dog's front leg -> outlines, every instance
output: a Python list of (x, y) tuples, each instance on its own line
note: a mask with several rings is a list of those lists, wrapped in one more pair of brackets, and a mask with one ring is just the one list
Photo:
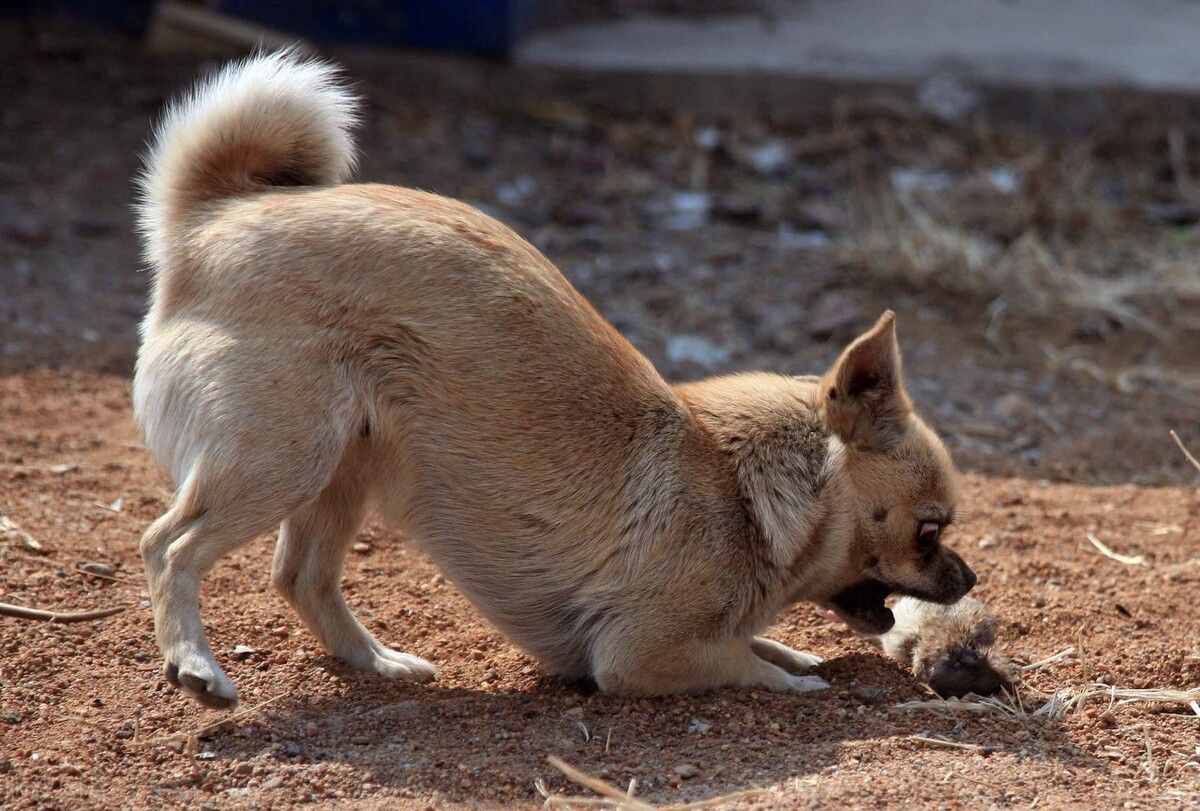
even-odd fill
[(764, 660), (778, 666), (791, 673), (798, 674), (803, 673), (822, 663), (821, 657), (793, 649), (776, 641), (762, 637), (755, 637), (751, 642), (751, 648), (754, 654)]
[(594, 677), (601, 690), (612, 693), (635, 695), (660, 695), (689, 692), (699, 692), (727, 686), (758, 687), (780, 692), (810, 692), (828, 688), (830, 684), (816, 675), (795, 675), (756, 654), (749, 639), (718, 640), (691, 640), (677, 644), (642, 650), (618, 640), (609, 640), (597, 645), (593, 659)]

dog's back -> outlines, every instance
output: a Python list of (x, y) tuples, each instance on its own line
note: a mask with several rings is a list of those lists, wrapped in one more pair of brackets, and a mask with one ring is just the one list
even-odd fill
[(354, 666), (410, 681), (433, 678), (431, 663), (383, 646), (352, 615), (338, 588), (344, 554), (372, 502), (423, 547), (487, 617), (554, 671), (594, 677), (605, 690), (658, 693), (736, 684), (806, 691), (814, 657), (754, 636), (790, 598), (830, 604), (864, 629), (892, 623), (882, 598), (897, 590), (951, 600), (970, 590), (975, 575), (939, 538), (956, 501), (952, 462), (935, 434), (914, 414), (903, 384), (894, 315), (887, 312), (818, 380), (759, 374), (674, 387), (580, 296), (544, 256), (502, 224), (462, 203), (405, 188), (343, 184), (355, 160), (350, 134), (357, 104), (330, 67), (286, 53), (252, 58), (219, 74), (169, 112), (148, 161), (140, 215), (155, 282), (134, 383), (135, 409), (152, 452), (176, 477), (177, 500), (144, 534), (142, 546), (167, 677), (213, 705), (231, 704), (237, 693), (212, 656), (199, 618), (198, 583), (222, 554), (280, 525), (272, 580), (328, 651)]
[[(188, 527), (203, 523), (203, 539), (184, 544), (205, 568), (223, 552), (328, 498), (339, 507), (338, 527), (357, 528), (369, 495), (415, 539), (496, 624), (559, 671), (584, 671), (590, 625), (629, 584), (625, 577), (677, 539), (667, 530), (682, 487), (672, 467), (691, 416), (659, 375), (538, 252), (504, 225), (461, 203), (419, 191), (378, 185), (340, 185), (354, 164), (355, 100), (335, 83), (334, 69), (284, 53), (252, 60), (222, 72), (168, 114), (149, 158), (140, 213), (147, 254), (157, 276), (134, 383), (135, 410), (152, 453), (172, 472), (181, 492), (178, 504), (143, 543), (152, 582), (169, 567), (168, 552)], [(276, 582), (286, 594), (324, 576), (299, 553), (277, 555)], [(619, 555), (590, 541), (619, 538), (629, 542)], [(318, 636), (354, 636), (357, 632), (348, 627)]]

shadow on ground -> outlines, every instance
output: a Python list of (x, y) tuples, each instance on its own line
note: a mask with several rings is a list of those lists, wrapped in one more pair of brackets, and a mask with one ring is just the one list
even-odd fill
[[(995, 754), (1056, 760), (1076, 768), (1099, 769), (1103, 763), (1078, 749), (1053, 725), (1038, 726), (1035, 743), (997, 732), (995, 719), (938, 720), (887, 709), (895, 701), (924, 695), (917, 685), (886, 660), (871, 654), (848, 654), (826, 662), (819, 670), (835, 681), (834, 691), (801, 696), (781, 696), (755, 691), (724, 690), (698, 696), (634, 699), (606, 696), (542, 677), (528, 691), (418, 688), (388, 684), (347, 669), (334, 660), (322, 658), (314, 665), (335, 675), (347, 690), (344, 696), (306, 699), (298, 695), (265, 710), (250, 734), (214, 733), (202, 745), (215, 759), (268, 765), (279, 781), (311, 780), (322, 768), (350, 767), (373, 783), (466, 804), (494, 799), (498, 789), (516, 793), (544, 778), (552, 791), (586, 795), (545, 763), (549, 754), (622, 788), (633, 778), (650, 799), (699, 799), (757, 787), (800, 785), (845, 761), (846, 749), (865, 759), (922, 745), (907, 738), (916, 732), (989, 745)], [(871, 683), (887, 703), (863, 700), (847, 682)]]

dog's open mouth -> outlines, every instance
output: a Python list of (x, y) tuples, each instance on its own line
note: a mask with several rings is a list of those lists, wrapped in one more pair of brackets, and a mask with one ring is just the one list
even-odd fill
[(893, 590), (888, 585), (872, 578), (867, 578), (852, 585), (834, 595), (830, 601), (830, 606), (835, 612), (854, 632), (865, 635), (876, 636), (886, 633), (893, 627), (895, 620), (894, 613), (883, 603)]

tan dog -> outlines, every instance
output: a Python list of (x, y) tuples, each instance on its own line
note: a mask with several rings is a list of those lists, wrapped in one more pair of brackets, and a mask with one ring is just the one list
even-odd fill
[(1005, 656), (995, 648), (998, 622), (982, 603), (968, 596), (951, 605), (941, 605), (903, 596), (893, 607), (895, 622), (893, 628), (878, 640), (886, 654), (912, 670), (913, 674), (943, 697), (959, 697), (967, 694), (988, 695), (1012, 688), (1017, 676), (1016, 670)]
[(139, 215), (155, 280), (134, 383), (135, 409), (149, 447), (178, 483), (176, 502), (146, 532), (141, 544), (167, 677), (213, 707), (233, 704), (237, 694), (205, 640), (198, 603), (201, 578), (223, 554), (281, 524), (272, 581), (328, 650), (354, 666), (404, 680), (430, 681), (433, 664), (383, 646), (353, 617), (338, 588), (344, 554), (371, 505), (418, 543), (488, 619), (555, 673), (593, 677), (603, 690), (652, 695), (738, 684), (801, 691), (824, 683), (800, 673), (820, 660), (757, 636), (785, 605), (803, 598), (831, 607), (861, 632), (881, 634), (893, 621), (882, 600), (894, 590), (948, 603), (968, 592), (976, 578), (939, 540), (955, 506), (954, 469), (939, 439), (914, 413), (904, 390), (891, 312), (852, 344), (822, 379), (743, 374), (674, 388), (578, 294), (545, 257), (505, 226), (460, 202), (404, 188), (343, 184), (355, 161), (350, 133), (357, 107), (331, 67), (281, 52), (232, 66), (169, 110), (148, 160)]

